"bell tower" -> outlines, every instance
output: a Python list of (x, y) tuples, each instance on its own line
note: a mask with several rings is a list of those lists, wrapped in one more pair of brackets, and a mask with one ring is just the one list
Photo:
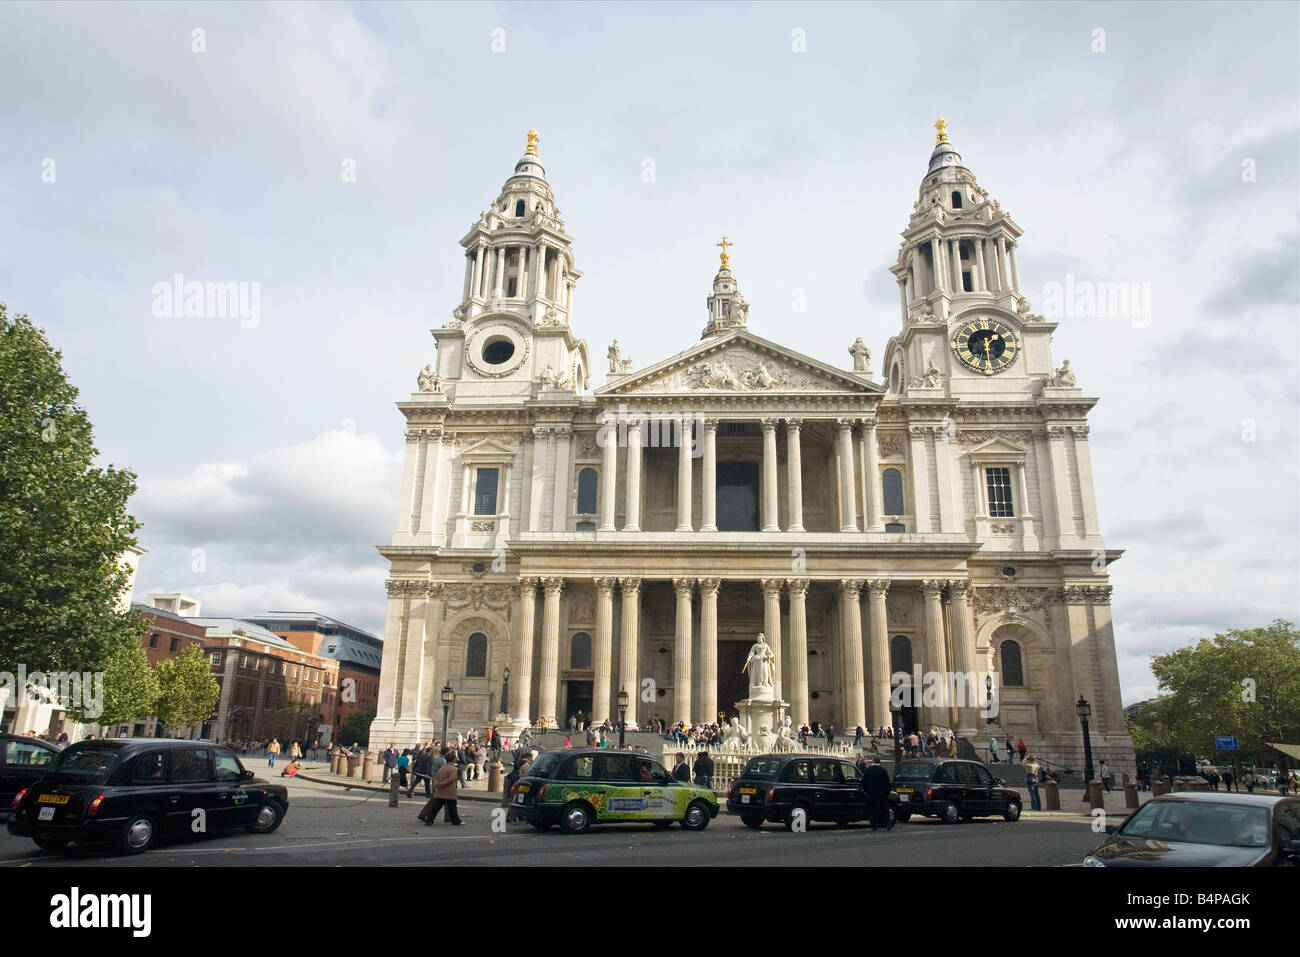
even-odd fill
[(725, 235), (717, 245), (721, 247), (720, 268), (714, 279), (712, 293), (706, 298), (709, 320), (702, 334), (702, 339), (720, 335), (732, 329), (745, 327), (749, 306), (740, 293), (737, 282), (731, 271), (728, 248), (733, 245)]
[(586, 390), (590, 368), (585, 341), (574, 339), (570, 326), (574, 287), (582, 274), (573, 263), (572, 244), (541, 161), (538, 131), (529, 129), (526, 149), (498, 195), (459, 242), (466, 252), (462, 300), (452, 312), (452, 321), (432, 332), (438, 345), (437, 386), (449, 399), (467, 401), (534, 397), (541, 391), (577, 393)]

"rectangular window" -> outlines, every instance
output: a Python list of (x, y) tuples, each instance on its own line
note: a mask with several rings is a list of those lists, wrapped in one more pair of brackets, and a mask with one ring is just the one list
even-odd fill
[(179, 638), (171, 638), (169, 646), (169, 651), (174, 653), (178, 650), (179, 644)]
[(158, 635), (155, 633), (151, 635), (149, 641), (149, 647), (156, 648), (158, 644)]
[(474, 515), (497, 515), (498, 481), (498, 468), (478, 468), (476, 472), (476, 481), (474, 503)]
[(222, 660), (222, 652), (212, 652), (210, 657), (212, 665), (220, 665)]
[(992, 517), (1014, 517), (1011, 487), (1011, 469), (1007, 467), (991, 467), (986, 469), (986, 483), (988, 499), (988, 514)]

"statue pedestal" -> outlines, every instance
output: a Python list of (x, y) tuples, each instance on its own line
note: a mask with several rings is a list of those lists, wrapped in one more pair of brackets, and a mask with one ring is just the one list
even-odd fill
[[(780, 725), (790, 703), (769, 698), (765, 700), (751, 697), (734, 703), (739, 715), (740, 722), (749, 730), (751, 737), (751, 746), (755, 753), (762, 753), (771, 750), (776, 738), (776, 730)], [(765, 726), (768, 730), (765, 735), (762, 730)]]

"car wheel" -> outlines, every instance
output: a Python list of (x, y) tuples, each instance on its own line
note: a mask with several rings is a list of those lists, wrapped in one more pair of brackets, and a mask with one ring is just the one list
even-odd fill
[(944, 807), (940, 815), (941, 821), (945, 824), (957, 824), (961, 817), (958, 806), (952, 802), (948, 802)]
[(794, 831), (795, 813), (802, 810), (805, 828), (811, 821), (811, 816), (806, 808), (801, 805), (794, 805), (788, 811), (785, 818), (785, 826), (788, 831)]
[(1003, 814), (1005, 820), (1011, 822), (1017, 821), (1021, 815), (1021, 805), (1016, 802), (1010, 802)]
[(741, 816), (742, 823), (747, 827), (752, 828), (759, 828), (763, 823), (763, 819), (761, 815), (748, 814)]
[(701, 801), (694, 801), (688, 807), (681, 823), (686, 830), (704, 830), (708, 825), (710, 818), (710, 813), (706, 804)]
[(62, 838), (37, 836), (33, 838), (37, 846), (45, 850), (52, 851), (62, 851), (69, 843), (68, 839)]
[(585, 833), (590, 828), (592, 821), (592, 810), (590, 805), (582, 801), (573, 801), (564, 808), (561, 819), (561, 826), (566, 833), (575, 834)]
[(911, 812), (899, 811), (894, 815), (897, 822), (905, 823), (909, 821), (911, 816)]
[(136, 854), (144, 852), (152, 846), (156, 838), (156, 825), (153, 817), (147, 814), (138, 814), (128, 819), (124, 824), (118, 839), (118, 848), (123, 852), (129, 854)]
[(254, 821), (246, 825), (246, 830), (251, 833), (258, 834), (268, 834), (276, 830), (283, 821), (285, 811), (283, 807), (278, 801), (267, 799), (259, 807)]

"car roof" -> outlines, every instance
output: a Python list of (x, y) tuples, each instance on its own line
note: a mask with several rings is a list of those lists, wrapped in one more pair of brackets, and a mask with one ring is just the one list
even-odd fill
[(79, 741), (69, 747), (75, 747), (83, 745), (96, 746), (106, 746), (115, 748), (132, 749), (140, 747), (147, 747), (159, 749), (175, 749), (187, 747), (219, 748), (230, 750), (227, 746), (215, 744), (209, 741), (182, 739), (154, 738), (96, 738)]
[(1198, 792), (1184, 791), (1175, 793), (1165, 794), (1151, 799), (1151, 802), (1160, 802), (1217, 803), (1269, 807), (1289, 798), (1282, 795), (1242, 794), (1222, 792)]
[(37, 744), (56, 751), (61, 749), (54, 743), (38, 737), (26, 735), (22, 735), (5, 732), (0, 732), (0, 740), (13, 740)]

